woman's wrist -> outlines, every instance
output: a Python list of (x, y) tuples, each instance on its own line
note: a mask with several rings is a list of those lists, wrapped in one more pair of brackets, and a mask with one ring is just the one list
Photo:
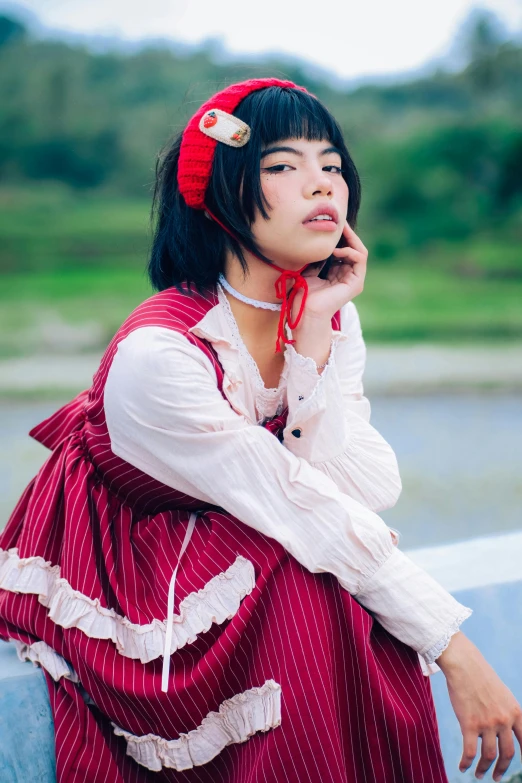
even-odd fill
[(292, 336), (295, 341), (294, 348), (300, 355), (312, 358), (318, 367), (327, 363), (330, 354), (332, 339), (332, 328), (330, 319), (322, 318), (310, 318), (304, 315), (299, 324), (292, 332)]
[(465, 635), (462, 631), (458, 631), (453, 634), (448, 645), (435, 662), (444, 673), (446, 675), (466, 665), (471, 650), (478, 650), (475, 646)]

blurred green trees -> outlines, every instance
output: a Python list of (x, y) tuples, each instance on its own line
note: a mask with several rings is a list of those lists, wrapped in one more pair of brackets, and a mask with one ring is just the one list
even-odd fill
[[(29, 272), (48, 275), (95, 270), (144, 270), (150, 233), (147, 222), (156, 158), (164, 143), (183, 126), (200, 102), (228, 83), (260, 75), (276, 75), (305, 85), (325, 103), (339, 120), (362, 178), (363, 198), (358, 229), (371, 253), (371, 283), (360, 299), (367, 335), (381, 339), (451, 338), (451, 334), (472, 337), (522, 337), (522, 315), (512, 299), (522, 295), (522, 44), (508, 40), (494, 16), (487, 11), (472, 15), (454, 44), (458, 67), (439, 68), (432, 74), (388, 85), (368, 84), (353, 88), (336, 87), (299, 61), (216, 62), (212, 44), (197, 49), (179, 46), (146, 47), (129, 54), (118, 50), (98, 54), (84, 46), (36, 38), (16, 19), (0, 15), (0, 270), (17, 278), (20, 291), (32, 289), (19, 276)], [(452, 317), (438, 304), (427, 295), (430, 290), (452, 304)], [(402, 282), (401, 294), (387, 300), (398, 276)], [(142, 274), (138, 277), (143, 297), (150, 293)], [(465, 290), (474, 291), (475, 300), (465, 301)], [(493, 300), (494, 310), (483, 307)]]

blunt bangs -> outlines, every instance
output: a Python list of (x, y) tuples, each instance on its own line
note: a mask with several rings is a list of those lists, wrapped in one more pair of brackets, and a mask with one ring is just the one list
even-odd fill
[(256, 128), (256, 132), (263, 145), (267, 146), (285, 138), (298, 138), (313, 141), (327, 140), (336, 146), (336, 142), (342, 142), (342, 134), (335, 120), (325, 107), (314, 97), (300, 90), (273, 87), (253, 93), (241, 103), (236, 113), (243, 119), (243, 112), (250, 114), (250, 121)]
[(226, 253), (229, 249), (237, 256), (245, 273), (249, 270), (242, 250), (251, 251), (267, 261), (257, 246), (251, 228), (258, 211), (266, 221), (270, 219), (270, 205), (262, 193), (260, 164), (262, 151), (277, 142), (291, 138), (325, 142), (337, 149), (342, 160), (342, 175), (348, 185), (349, 193), (347, 220), (355, 229), (361, 196), (360, 180), (354, 163), (346, 147), (341, 129), (327, 108), (315, 97), (298, 89), (274, 86), (253, 92), (244, 98), (233, 113), (251, 127), (251, 137), (245, 146), (237, 149), (218, 142), (215, 150), (212, 171), (205, 200), (210, 210), (237, 237), (237, 241), (201, 211), (187, 207), (177, 187), (177, 169), (181, 136), (176, 138), (156, 168), (157, 177), (154, 192), (152, 214), (157, 213), (158, 218), (148, 270), (152, 285), (159, 290), (186, 282), (200, 290), (216, 284), (219, 273), (224, 271)]

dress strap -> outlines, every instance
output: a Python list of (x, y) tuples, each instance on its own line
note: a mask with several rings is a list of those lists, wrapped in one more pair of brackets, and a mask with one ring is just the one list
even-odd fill
[(175, 580), (180, 562), (193, 532), (197, 516), (197, 513), (192, 513), (189, 519), (181, 549), (179, 554), (177, 563), (173, 572), (169, 585), (165, 643), (163, 656), (162, 677), (161, 690), (166, 693), (168, 689), (169, 671), (171, 654), (172, 626), (174, 610)]

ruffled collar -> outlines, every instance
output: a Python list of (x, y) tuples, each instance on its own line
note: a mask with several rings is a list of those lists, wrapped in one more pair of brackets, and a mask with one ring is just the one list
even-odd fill
[[(218, 303), (210, 308), (200, 321), (188, 329), (195, 335), (212, 343), (224, 372), (223, 391), (234, 410), (246, 417), (249, 422), (259, 424), (281, 413), (287, 403), (287, 383), (291, 362), (310, 365), (310, 371), (316, 373), (314, 360), (297, 355), (292, 345), (287, 345), (284, 356), (284, 365), (278, 387), (268, 388), (264, 385), (258, 366), (248, 350), (240, 334), (237, 323), (222, 287), (217, 283), (216, 288)], [(332, 354), (338, 342), (344, 341), (346, 337), (343, 332), (333, 332)], [(286, 325), (287, 336), (291, 338), (292, 334), (290, 328)]]
[(286, 393), (288, 369), (288, 363), (285, 355), (285, 362), (279, 385), (273, 388), (267, 388), (264, 384), (257, 365), (243, 341), (229, 303), (220, 284), (216, 285), (218, 304), (211, 308), (200, 321), (188, 329), (195, 335), (212, 343), (224, 371), (223, 390), (232, 407), (253, 423), (261, 423), (266, 419), (278, 415), (283, 409), (286, 403)]

